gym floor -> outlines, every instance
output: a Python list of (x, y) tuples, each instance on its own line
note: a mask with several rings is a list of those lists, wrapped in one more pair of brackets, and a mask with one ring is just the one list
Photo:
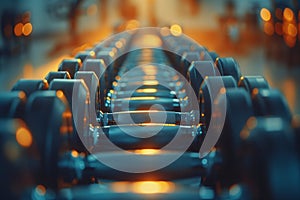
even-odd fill
[[(140, 27), (147, 26), (160, 26), (171, 25), (175, 23), (180, 24), (185, 34), (210, 50), (216, 52), (222, 57), (228, 56), (233, 57), (239, 62), (241, 69), (243, 75), (264, 75), (272, 87), (277, 88), (285, 95), (291, 110), (296, 115), (300, 115), (300, 78), (300, 59), (298, 55), (300, 51), (299, 36), (295, 44), (291, 47), (284, 43), (283, 38), (275, 34), (271, 36), (264, 33), (262, 20), (258, 19), (258, 25), (254, 27), (248, 26), (249, 24), (245, 19), (241, 20), (244, 13), (239, 14), (242, 5), (236, 5), (234, 15), (231, 7), (225, 4), (217, 4), (215, 0), (209, 1), (204, 0), (202, 1), (185, 1), (186, 5), (182, 7), (185, 14), (178, 14), (177, 19), (170, 21), (162, 20), (161, 14), (162, 10), (168, 6), (167, 0), (163, 3), (155, 1), (155, 5), (147, 9), (154, 9), (156, 14), (146, 15), (141, 13), (146, 5), (139, 7), (139, 1), (132, 1), (122, 9), (119, 1), (105, 2), (108, 4), (103, 7), (105, 1), (100, 1), (100, 8), (95, 10), (95, 7), (88, 6), (91, 12), (98, 12), (101, 18), (101, 12), (114, 13), (106, 15), (106, 21), (101, 19), (101, 26), (91, 29), (80, 30), (75, 36), (69, 34), (68, 26), (60, 28), (50, 34), (43, 34), (36, 29), (34, 23), (32, 35), (20, 41), (20, 47), (18, 51), (9, 54), (1, 52), (0, 57), (0, 91), (5, 91), (10, 90), (12, 86), (18, 79), (23, 78), (36, 79), (43, 78), (50, 71), (56, 71), (61, 60), (65, 58), (73, 56), (76, 51), (91, 46), (112, 34), (126, 23), (130, 17), (137, 17), (140, 23)], [(77, 27), (84, 27), (88, 20), (93, 17), (92, 13), (90, 16), (80, 15), (77, 21)], [(170, 7), (178, 11), (182, 2), (177, 1)], [(197, 9), (193, 9), (194, 5), (199, 6)], [(2, 49), (5, 42), (1, 41)], [(119, 23), (121, 18), (124, 23)], [(136, 23), (136, 20), (128, 23)], [(134, 14), (133, 9), (138, 13)], [(151, 6), (151, 1), (147, 1)], [(203, 16), (208, 17), (203, 20)], [(116, 10), (116, 4), (119, 6)], [(210, 10), (209, 14), (206, 10)]]

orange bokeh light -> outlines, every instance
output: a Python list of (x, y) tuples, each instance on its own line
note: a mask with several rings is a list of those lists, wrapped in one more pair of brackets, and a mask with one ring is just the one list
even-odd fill
[(283, 13), (284, 19), (288, 21), (292, 21), (294, 19), (294, 15), (293, 11), (289, 8), (285, 8)]
[(268, 35), (273, 35), (274, 33), (274, 27), (272, 23), (268, 22), (267, 21), (264, 25), (264, 32)]
[(20, 128), (16, 131), (16, 140), (20, 145), (24, 147), (28, 147), (31, 146), (32, 142), (32, 136), (30, 132), (26, 128), (22, 127)]
[(137, 193), (146, 194), (165, 193), (168, 193), (173, 191), (174, 190), (174, 186), (173, 183), (162, 181), (142, 181), (138, 182), (134, 182), (132, 186), (132, 188), (133, 192)]
[(296, 37), (297, 35), (297, 31), (298, 33), (297, 28), (294, 24), (289, 24), (287, 28), (287, 31), (288, 35), (293, 36), (291, 37)]
[(14, 28), (14, 34), (18, 37), (22, 35), (23, 25), (22, 23), (19, 23), (15, 25)]
[(260, 12), (260, 15), (263, 21), (270, 21), (271, 17), (271, 14), (269, 10), (265, 8), (262, 8)]
[(26, 23), (22, 28), (22, 32), (25, 36), (29, 36), (32, 32), (32, 24), (30, 23)]

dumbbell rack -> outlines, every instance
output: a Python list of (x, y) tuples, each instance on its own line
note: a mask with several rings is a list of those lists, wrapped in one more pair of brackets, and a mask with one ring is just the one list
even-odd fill
[[(215, 53), (209, 51), (181, 34), (175, 34), (166, 28), (134, 30), (119, 34), (97, 44), (91, 49), (78, 53), (75, 58), (62, 60), (57, 72), (49, 72), (45, 78), (40, 80), (21, 79), (13, 86), (12, 91), (0, 93), (1, 163), (2, 170), (1, 191), (5, 198), (46, 199), (291, 199), (299, 199), (300, 169), (299, 129), (292, 122), (292, 116), (283, 95), (277, 90), (271, 89), (267, 81), (261, 76), (242, 76), (237, 62), (232, 58), (221, 58)], [(171, 161), (165, 166), (155, 168), (156, 164), (167, 160)], [(213, 142), (213, 145), (207, 145), (207, 141)]]

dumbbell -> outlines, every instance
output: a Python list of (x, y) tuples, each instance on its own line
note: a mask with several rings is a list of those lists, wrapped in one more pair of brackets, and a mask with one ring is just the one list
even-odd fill
[(49, 90), (54, 90), (58, 91), (58, 90), (62, 91), (68, 102), (69, 106), (72, 111), (72, 120), (74, 129), (73, 130), (74, 139), (72, 143), (75, 144), (73, 148), (81, 152), (86, 152), (86, 149), (81, 142), (80, 137), (88, 132), (90, 123), (95, 122), (94, 118), (90, 118), (89, 112), (95, 107), (90, 108), (90, 95), (89, 90), (83, 80), (79, 79), (69, 79), (71, 80), (63, 79), (54, 79), (49, 86)]
[[(98, 125), (97, 118), (97, 114), (101, 109), (101, 103), (99, 87), (99, 80), (94, 72), (90, 71), (77, 71), (74, 78), (77, 79), (82, 79), (86, 85), (89, 93), (90, 95), (90, 100), (89, 104), (90, 104), (88, 112), (89, 116), (89, 123), (93, 125)], [(74, 95), (74, 90), (73, 93)]]
[(298, 186), (300, 183), (300, 166), (299, 157), (296, 153), (292, 131), (290, 125), (284, 119), (276, 117), (259, 117), (257, 118), (250, 118), (241, 133), (241, 138), (242, 140), (240, 152), (241, 152), (239, 162), (242, 168), (242, 173), (243, 181), (248, 184), (255, 199), (296, 199), (300, 196), (300, 192)]
[(37, 179), (39, 174), (35, 171), (38, 160), (34, 158), (39, 156), (37, 155), (34, 141), (32, 137), (32, 134), (26, 125), (23, 120), (10, 118), (0, 118), (0, 160), (1, 168), (0, 173), (1, 177), (0, 184), (0, 189), (3, 199), (21, 199), (24, 189), (38, 183)]
[[(67, 141), (71, 139), (70, 131), (73, 127), (70, 121), (72, 115), (69, 110), (67, 102), (61, 91), (36, 91), (29, 96), (22, 114), (21, 113), (22, 120), (14, 118), (20, 116), (14, 116), (1, 119), (1, 136), (5, 137), (1, 140), (3, 143), (2, 147), (8, 146), (8, 154), (12, 155), (15, 151), (15, 157), (10, 161), (6, 160), (4, 163), (10, 162), (10, 166), (13, 171), (11, 179), (6, 180), (16, 181), (15, 176), (20, 179), (20, 188), (16, 189), (16, 194), (29, 185), (38, 184), (42, 184), (52, 188), (57, 188), (57, 183), (58, 179), (54, 176), (57, 171), (57, 167), (59, 152), (64, 149), (68, 149), (68, 145)], [(25, 173), (24, 179), (20, 178), (24, 176), (20, 174), (18, 177), (18, 173)], [(15, 98), (10, 100), (14, 102)], [(28, 179), (27, 175), (32, 177)], [(23, 169), (19, 167), (23, 165)]]
[(180, 65), (180, 69), (178, 69), (182, 74), (182, 75), (186, 77), (187, 75), (187, 73), (192, 61), (198, 61), (202, 60), (200, 58), (200, 53), (198, 52), (187, 52), (183, 53), (183, 54), (181, 58)]
[(292, 120), (292, 116), (285, 98), (284, 97), (281, 92), (275, 89), (256, 89), (258, 90), (253, 90), (252, 97), (253, 107), (254, 105), (254, 111), (256, 116), (276, 116), (286, 120), (287, 120), (290, 124)]
[(47, 81), (49, 85), (53, 79), (71, 79), (71, 77), (68, 71), (59, 71), (57, 72), (49, 72), (46, 76), (45, 78)]
[[(79, 180), (91, 180), (92, 177), (98, 178), (103, 180), (120, 181), (143, 181), (147, 180), (156, 181), (173, 181), (203, 176), (206, 172), (207, 169), (213, 162), (214, 157), (206, 158), (204, 162), (197, 156), (197, 153), (189, 152), (181, 154), (175, 151), (169, 151), (150, 149), (136, 149), (127, 153), (115, 152), (101, 152), (101, 156), (113, 159), (118, 160), (122, 163), (126, 163), (134, 157), (138, 156), (141, 160), (140, 164), (150, 169), (152, 165), (151, 162), (156, 162), (161, 159), (164, 160), (168, 160), (173, 157), (179, 157), (177, 160), (166, 167), (158, 170), (147, 170), (147, 172), (141, 173), (135, 173), (123, 172), (112, 168), (96, 160), (96, 155), (85, 158), (78, 155), (66, 154), (66, 158), (61, 160), (59, 164), (60, 168), (60, 173), (64, 178), (66, 180), (71, 180), (75, 179)], [(77, 169), (75, 163), (82, 163), (81, 171)], [(182, 173), (178, 173), (179, 170)]]
[(236, 82), (232, 76), (206, 76), (200, 87), (199, 95), (199, 99), (200, 117), (200, 121), (205, 125), (208, 130), (210, 122), (211, 121), (212, 111), (213, 99), (214, 101), (222, 88), (227, 89), (232, 88), (236, 88), (237, 86)]
[(206, 76), (216, 76), (215, 68), (213, 63), (210, 61), (193, 61), (190, 66), (188, 70), (187, 77), (191, 85), (194, 90), (195, 94), (197, 97), (199, 96), (200, 86)]
[(22, 91), (27, 95), (25, 96), (29, 96), (34, 92), (40, 90), (47, 90), (49, 86), (47, 80), (43, 79), (39, 80), (23, 79), (21, 79), (17, 81), (12, 88), (12, 91)]
[[(216, 99), (215, 104), (216, 108), (215, 112), (219, 112), (220, 108), (226, 106), (226, 115), (218, 114), (212, 115), (212, 119), (209, 127), (212, 131), (210, 136), (208, 133), (204, 140), (213, 140), (218, 143), (216, 143), (216, 147), (221, 154), (222, 162), (220, 165), (216, 166), (216, 168), (220, 169), (215, 172), (221, 185), (226, 188), (231, 186), (239, 181), (240, 174), (238, 166), (239, 161), (238, 158), (238, 154), (241, 143), (240, 138), (240, 133), (249, 118), (254, 115), (251, 100), (250, 94), (245, 90), (241, 88), (230, 88), (220, 92)], [(222, 126), (221, 122), (225, 118), (224, 125), (220, 134), (221, 135), (216, 135), (215, 130), (218, 130), (218, 126)], [(215, 139), (219, 137), (218, 141)]]
[(82, 63), (80, 59), (64, 59), (60, 64), (58, 70), (59, 71), (65, 71), (69, 72), (71, 78), (73, 79), (76, 72), (79, 71), (82, 65)]
[(263, 89), (269, 89), (269, 85), (265, 78), (261, 76), (242, 76), (239, 81), (238, 84), (239, 87), (243, 87), (244, 88), (252, 94), (253, 90), (258, 89), (256, 90)]
[(240, 69), (238, 64), (233, 58), (229, 57), (227, 58), (217, 58), (215, 62), (215, 64), (217, 67), (221, 75), (224, 76), (228, 75), (233, 77), (236, 80), (237, 84), (240, 79), (241, 75)]
[(80, 59), (82, 64), (83, 63), (85, 63), (83, 62), (87, 59), (95, 59), (96, 57), (96, 55), (94, 51), (80, 51), (82, 52), (78, 52), (75, 57), (75, 59)]
[(0, 110), (1, 110), (0, 114), (0, 118), (22, 118), (24, 112), (26, 100), (26, 94), (22, 91), (15, 91), (11, 92), (1, 92), (0, 95)]
[(73, 129), (71, 119), (72, 115), (69, 109), (68, 104), (66, 99), (61, 91), (39, 91), (34, 93), (28, 98), (28, 102), (26, 104), (25, 117), (25, 121), (32, 133), (32, 135), (35, 140), (40, 157), (40, 166), (38, 171), (41, 183), (53, 188), (57, 188), (57, 177), (53, 176), (57, 173), (58, 168), (57, 167), (59, 152), (70, 148), (68, 142), (73, 140), (74, 135), (70, 134)]
[(84, 63), (83, 64), (82, 71), (90, 71), (94, 72), (99, 80), (99, 86), (97, 90), (99, 91), (99, 96), (100, 106), (103, 110), (104, 106), (104, 98), (107, 93), (107, 89), (108, 87), (105, 75), (106, 75), (105, 71), (107, 67), (102, 59), (86, 59)]
[(170, 125), (187, 125), (187, 126), (192, 124), (191, 122), (194, 117), (194, 114), (189, 112), (164, 111), (158, 110), (154, 110), (154, 108), (152, 108), (152, 110), (123, 111), (110, 113), (103, 113), (100, 119), (102, 124), (105, 126), (112, 125), (120, 124), (120, 123), (129, 125), (133, 123), (135, 124), (156, 123), (161, 123), (165, 119), (164, 123)]

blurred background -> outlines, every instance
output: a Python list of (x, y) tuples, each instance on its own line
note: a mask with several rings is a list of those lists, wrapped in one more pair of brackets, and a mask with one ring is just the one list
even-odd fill
[(272, 87), (276, 87), (284, 93), (291, 109), (294, 114), (300, 115), (300, 49), (300, 0), (249, 0), (245, 1), (235, 0), (130, 0), (50, 0), (46, 1), (34, 0), (15, 0), (13, 1), (1, 1), (0, 10), (0, 22), (1, 26), (0, 43), (0, 91), (10, 90), (13, 84), (20, 78), (36, 79), (44, 77), (50, 71), (56, 71), (61, 60), (75, 55), (78, 51), (90, 47), (112, 34), (129, 29), (152, 26), (159, 27), (180, 27), (184, 33), (212, 51), (216, 51), (222, 57), (229, 56), (233, 57), (239, 62), (243, 75), (264, 75)]

